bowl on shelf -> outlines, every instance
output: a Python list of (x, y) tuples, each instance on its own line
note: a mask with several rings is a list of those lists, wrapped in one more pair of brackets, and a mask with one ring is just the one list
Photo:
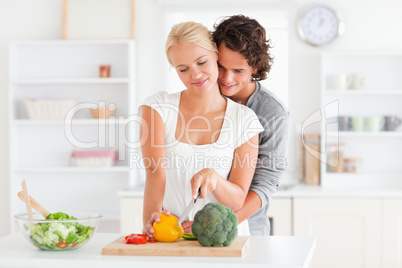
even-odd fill
[(76, 212), (72, 211), (65, 213), (76, 219), (62, 220), (46, 220), (40, 213), (33, 213), (33, 219), (29, 219), (27, 213), (15, 215), (17, 221), (20, 229), (27, 241), (41, 250), (50, 251), (62, 251), (75, 250), (83, 246), (92, 238), (96, 231), (99, 222), (102, 217), (99, 213), (87, 212)]
[(91, 109), (91, 113), (94, 118), (107, 118), (111, 116), (113, 116), (114, 112), (114, 110), (104, 109)]

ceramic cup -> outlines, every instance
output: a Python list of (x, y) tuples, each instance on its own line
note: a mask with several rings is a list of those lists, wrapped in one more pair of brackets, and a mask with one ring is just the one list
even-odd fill
[(396, 116), (386, 116), (384, 117), (385, 123), (385, 130), (388, 131), (394, 131), (400, 126), (402, 122), (401, 118), (400, 118)]
[(353, 131), (360, 132), (364, 130), (365, 120), (366, 119), (362, 116), (353, 116), (355, 117), (351, 117), (351, 126)]
[(365, 76), (364, 76), (360, 74), (350, 74), (349, 76), (350, 82), (349, 89), (358, 90), (363, 88), (365, 84)]
[(351, 118), (348, 116), (339, 116), (338, 119), (338, 130), (341, 131), (349, 131), (351, 128)]
[(368, 131), (375, 132), (382, 130), (384, 125), (384, 118), (381, 116), (370, 116), (365, 118), (367, 129)]
[(333, 75), (333, 85), (336, 90), (345, 90), (349, 88), (351, 84), (351, 76), (345, 73), (341, 73)]

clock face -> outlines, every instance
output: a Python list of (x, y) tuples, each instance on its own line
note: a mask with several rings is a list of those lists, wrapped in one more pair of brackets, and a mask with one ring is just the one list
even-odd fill
[(315, 6), (310, 8), (305, 12), (304, 12), (300, 18), (298, 28), (299, 26), (299, 32), (302, 38), (309, 43), (316, 46), (323, 45), (328, 43), (334, 39), (343, 32), (343, 22), (341, 22), (337, 14), (331, 9), (325, 6)]

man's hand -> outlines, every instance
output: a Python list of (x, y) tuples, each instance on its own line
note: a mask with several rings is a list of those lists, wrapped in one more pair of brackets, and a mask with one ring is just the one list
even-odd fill
[(193, 221), (183, 221), (181, 224), (181, 225), (185, 234), (186, 233), (192, 234), (191, 225), (192, 227)]

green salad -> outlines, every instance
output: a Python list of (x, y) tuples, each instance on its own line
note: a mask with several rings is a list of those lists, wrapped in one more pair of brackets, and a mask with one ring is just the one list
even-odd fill
[(71, 249), (83, 244), (91, 237), (94, 231), (94, 227), (87, 226), (74, 222), (62, 222), (64, 220), (73, 220), (77, 219), (66, 214), (61, 212), (57, 212), (49, 215), (45, 218), (48, 220), (60, 220), (61, 222), (42, 223), (37, 223), (33, 225), (30, 229), (30, 238), (35, 246), (41, 249), (48, 250), (62, 250)]

